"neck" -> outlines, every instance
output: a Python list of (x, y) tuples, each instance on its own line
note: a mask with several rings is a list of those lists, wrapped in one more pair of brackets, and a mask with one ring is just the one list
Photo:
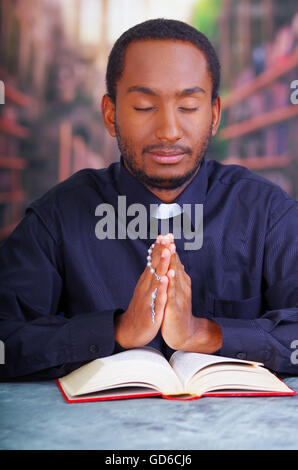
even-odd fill
[(171, 189), (164, 189), (152, 187), (148, 185), (145, 184), (146, 188), (156, 196), (163, 202), (168, 204), (171, 203), (177, 199), (177, 198), (191, 182), (194, 179), (198, 172), (200, 168), (200, 165), (194, 174), (193, 174), (191, 178), (182, 185), (177, 188)]
[(171, 203), (177, 199), (177, 198), (183, 191), (188, 185), (191, 181), (187, 181), (186, 183), (178, 188), (172, 189), (167, 189), (153, 188), (147, 185), (145, 185), (147, 189), (160, 199), (162, 202), (167, 203)]

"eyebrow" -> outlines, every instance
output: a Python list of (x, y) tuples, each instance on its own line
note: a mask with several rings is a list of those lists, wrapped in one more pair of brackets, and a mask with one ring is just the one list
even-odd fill
[[(153, 96), (157, 96), (158, 92), (153, 89), (147, 87), (134, 85), (128, 88), (127, 93), (131, 93), (136, 92), (145, 94)], [(189, 88), (176, 92), (176, 96), (182, 97), (189, 96), (196, 93), (201, 93), (206, 94), (205, 90), (198, 86), (190, 88)]]

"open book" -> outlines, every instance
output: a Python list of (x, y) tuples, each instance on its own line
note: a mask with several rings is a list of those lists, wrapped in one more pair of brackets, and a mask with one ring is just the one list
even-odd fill
[(168, 362), (160, 352), (150, 347), (144, 347), (124, 351), (107, 357), (96, 359), (56, 381), (65, 398), (69, 402), (76, 402), (154, 396), (176, 399), (192, 399), (207, 396), (284, 395), (295, 395), (296, 393), (272, 373), (263, 367), (261, 363), (198, 353), (177, 351), (173, 354)]

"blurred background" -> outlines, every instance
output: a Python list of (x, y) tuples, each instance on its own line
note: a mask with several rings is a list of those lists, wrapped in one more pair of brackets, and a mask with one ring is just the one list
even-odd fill
[(211, 145), (208, 156), (224, 163), (235, 163), (243, 165), (277, 183), (294, 198), (298, 199), (298, 95), (298, 45), (298, 0), (61, 0), (0, 0), (0, 240), (6, 238), (24, 214), (26, 206), (53, 186), (84, 167), (101, 168), (120, 158), (116, 142), (104, 129), (100, 112), (101, 97), (105, 92), (104, 75), (109, 51), (120, 34), (130, 27), (147, 19), (161, 17), (177, 19), (188, 22), (207, 35), (217, 50), (222, 66), (222, 80), (223, 118), (219, 133)]

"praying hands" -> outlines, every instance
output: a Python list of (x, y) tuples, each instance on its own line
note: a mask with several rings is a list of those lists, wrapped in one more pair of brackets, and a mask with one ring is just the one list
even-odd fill
[[(176, 251), (173, 234), (163, 235), (158, 235), (150, 256), (150, 265), (146, 267), (137, 284), (131, 301), (126, 312), (116, 317), (114, 328), (116, 341), (125, 349), (144, 346), (153, 340), (160, 328), (164, 340), (172, 349), (196, 352), (211, 353), (221, 348), (222, 339), (221, 329), (214, 321), (194, 316), (192, 310), (192, 299), (191, 280), (184, 268)], [(152, 296), (155, 290), (157, 295)], [(157, 276), (153, 274), (154, 269)]]

